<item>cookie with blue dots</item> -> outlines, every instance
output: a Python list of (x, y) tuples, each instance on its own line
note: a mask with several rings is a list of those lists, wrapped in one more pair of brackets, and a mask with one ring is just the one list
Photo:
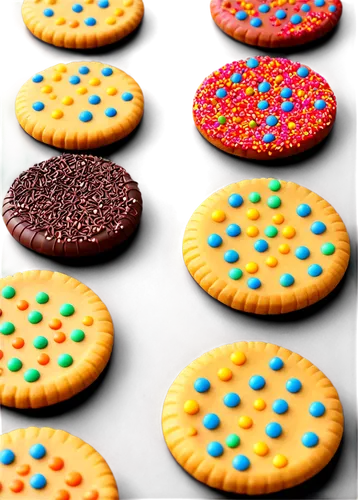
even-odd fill
[(344, 223), (334, 208), (318, 195), (306, 188), (294, 183), (276, 179), (253, 179), (234, 183), (218, 191), (205, 200), (193, 214), (185, 230), (183, 245), (184, 261), (192, 277), (210, 296), (236, 310), (263, 315), (274, 315), (292, 312), (310, 306), (327, 296), (339, 284), (347, 269), (350, 256), (350, 240)]
[(308, 360), (282, 347), (262, 342), (240, 342), (216, 348), (195, 360), (181, 372), (169, 389), (164, 404), (162, 415), (162, 426), (165, 441), (175, 460), (193, 477), (211, 487), (236, 494), (260, 495), (280, 491), (297, 485), (312, 477), (324, 468), (334, 456), (342, 439), (344, 421), (343, 412), (338, 393), (328, 378)]
[(117, 42), (135, 31), (141, 22), (144, 14), (144, 5), (142, 0), (24, 0), (22, 7), (22, 16), (25, 24), (34, 36), (47, 43), (60, 47), (75, 49), (89, 49), (109, 45)]
[(86, 61), (57, 65), (35, 74), (21, 87), (16, 100), (16, 116), (22, 128), (36, 140), (66, 150), (83, 150), (94, 149), (114, 143), (128, 136), (139, 124), (143, 116), (144, 102), (142, 90), (133, 78), (117, 68), (97, 62)]
[(42, 498), (58, 500), (119, 500), (119, 496), (116, 481), (109, 466), (103, 457), (92, 447), (80, 439), (64, 431), (47, 428), (30, 427), (26, 429), (18, 429), (0, 436), (0, 487), (1, 495), (4, 499), (35, 500)]
[(250, 0), (246, 1), (224, 0), (211, 0), (210, 6), (213, 19), (219, 28), (234, 39), (249, 45), (270, 48), (275, 48), (301, 46), (315, 41), (325, 36), (335, 28), (342, 16), (342, 0)]

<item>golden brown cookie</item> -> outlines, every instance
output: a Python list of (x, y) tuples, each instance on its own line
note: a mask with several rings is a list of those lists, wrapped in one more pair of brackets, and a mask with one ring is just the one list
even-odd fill
[(16, 116), (22, 128), (36, 140), (65, 150), (81, 150), (98, 148), (118, 141), (129, 135), (139, 124), (143, 115), (144, 101), (142, 92), (138, 84), (128, 75), (115, 67), (96, 62), (74, 62), (67, 64), (59, 64), (35, 75), (22, 86), (16, 100)]
[(321, 471), (333, 457), (341, 441), (343, 430), (343, 410), (336, 390), (326, 376), (306, 359), (284, 348), (261, 342), (241, 342), (217, 348), (201, 356), (181, 372), (169, 390), (164, 405), (162, 419), (164, 438), (175, 460), (193, 477), (211, 487), (240, 494), (258, 495), (271, 493), (298, 485)]
[(50, 44), (61, 47), (79, 49), (90, 49), (115, 43), (133, 32), (141, 22), (144, 14), (143, 0), (24, 0), (22, 8), (22, 15), (25, 24), (32, 34), (41, 40)]
[(183, 253), (186, 266), (194, 279), (209, 295), (234, 309), (257, 314), (280, 314), (295, 311), (314, 304), (329, 294), (338, 284), (343, 277), (348, 265), (350, 254), (349, 237), (341, 218), (329, 203), (313, 192), (295, 183), (273, 179), (254, 179), (234, 183), (214, 193), (194, 212), (186, 228), (183, 245)]
[(48, 500), (119, 500), (116, 482), (109, 467), (101, 455), (89, 445), (80, 439), (64, 431), (47, 428), (30, 427), (26, 429), (19, 429), (0, 436), (0, 485), (1, 497), (5, 500), (17, 498), (26, 500), (44, 498)]
[(68, 399), (90, 386), (99, 376), (108, 363), (113, 348), (113, 326), (110, 314), (102, 301), (86, 286), (74, 278), (60, 273), (48, 271), (27, 271), (0, 280), (0, 403), (5, 406), (20, 408), (38, 408), (51, 405)]

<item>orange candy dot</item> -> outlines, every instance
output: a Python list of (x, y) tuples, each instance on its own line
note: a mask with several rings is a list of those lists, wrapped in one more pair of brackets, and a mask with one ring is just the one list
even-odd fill
[(89, 316), (85, 316), (82, 321), (82, 323), (86, 326), (92, 326), (94, 321), (93, 318), (94, 317)]
[(23, 338), (17, 337), (19, 338), (15, 338), (12, 342), (12, 346), (16, 349), (21, 349), (24, 345), (25, 343)]
[(99, 494), (98, 491), (94, 490), (93, 490), (86, 492), (84, 495), (84, 500), (97, 500), (99, 498)]
[(11, 482), (9, 486), (10, 490), (14, 492), (14, 493), (18, 493), (22, 491), (24, 487), (24, 485), (23, 481), (16, 479), (12, 481)]
[(49, 327), (54, 330), (59, 330), (61, 328), (62, 324), (62, 323), (59, 319), (55, 318), (53, 318), (49, 323)]
[(47, 354), (43, 353), (37, 357), (37, 361), (40, 365), (44, 366), (48, 364), (50, 360), (50, 358)]
[(74, 487), (78, 486), (81, 484), (82, 480), (82, 476), (80, 473), (76, 472), (72, 472), (68, 474), (67, 475), (65, 481), (67, 485)]
[(65, 342), (66, 338), (66, 335), (62, 332), (56, 332), (54, 335), (54, 341), (57, 343), (61, 343)]
[(26, 464), (24, 465), (18, 466), (16, 469), (16, 473), (21, 476), (25, 476), (29, 474), (30, 470), (30, 466)]
[(53, 470), (54, 471), (58, 471), (62, 470), (64, 466), (64, 460), (58, 457), (54, 457), (50, 459), (48, 463), (49, 468)]
[(79, 22), (75, 20), (73, 22), (72, 20), (69, 24), (70, 27), (73, 28), (77, 28), (79, 26)]
[(56, 493), (55, 500), (68, 500), (70, 499), (70, 495), (68, 491), (64, 490), (60, 490)]
[(29, 306), (29, 303), (28, 302), (24, 300), (21, 300), (17, 302), (17, 308), (22, 311), (26, 310)]

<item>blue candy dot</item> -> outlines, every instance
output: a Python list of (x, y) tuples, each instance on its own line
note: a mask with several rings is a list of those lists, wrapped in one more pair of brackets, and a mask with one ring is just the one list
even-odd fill
[(224, 260), (228, 263), (234, 263), (238, 261), (239, 259), (239, 254), (234, 250), (228, 250), (224, 255)]
[(323, 7), (325, 4), (325, 0), (315, 0), (315, 6), (318, 7)]
[(122, 100), (126, 102), (129, 102), (133, 100), (133, 94), (129, 92), (126, 92), (122, 94)]
[(261, 287), (261, 281), (257, 278), (250, 278), (247, 283), (249, 288), (255, 290)]
[(223, 454), (224, 450), (223, 446), (218, 442), (210, 442), (207, 447), (207, 451), (209, 455), (215, 458), (219, 457)]
[(113, 70), (111, 68), (107, 67), (101, 70), (102, 75), (106, 77), (108, 77), (112, 75), (113, 74)]
[(109, 6), (109, 1), (107, 0), (99, 0), (97, 4), (100, 8), (108, 8)]
[(262, 253), (268, 250), (269, 246), (267, 242), (264, 240), (257, 240), (254, 245), (255, 250), (258, 252)]
[(93, 116), (91, 112), (88, 111), (84, 111), (80, 113), (79, 117), (80, 121), (84, 122), (88, 122), (92, 120)]
[(251, 59), (248, 59), (246, 63), (247, 67), (249, 67), (251, 69), (255, 68), (259, 66), (259, 62), (258, 60), (254, 58), (249, 58)]
[(296, 248), (295, 255), (296, 257), (301, 260), (306, 260), (310, 255), (310, 251), (307, 247), (303, 246)]
[(317, 445), (319, 441), (318, 435), (312, 432), (308, 432), (303, 435), (301, 441), (304, 446), (310, 448), (317, 446)]
[(296, 25), (301, 23), (302, 21), (302, 17), (298, 14), (294, 14), (291, 18), (290, 20), (292, 24)]
[(231, 237), (236, 237), (240, 235), (241, 233), (241, 227), (236, 224), (232, 224), (228, 226), (226, 230), (227, 235)]
[(101, 102), (101, 98), (97, 95), (93, 95), (88, 98), (88, 102), (93, 105), (96, 105), (100, 103)]
[(203, 423), (204, 427), (210, 430), (214, 430), (220, 425), (220, 421), (219, 417), (215, 414), (208, 414), (204, 416)]
[(234, 393), (229, 393), (225, 395), (224, 400), (223, 400), (225, 405), (230, 408), (232, 408), (237, 407), (240, 403), (241, 400), (238, 394)]
[(46, 17), (52, 17), (54, 15), (54, 11), (52, 9), (48, 8), (44, 10), (43, 13)]
[(304, 12), (309, 12), (311, 9), (310, 5), (306, 4), (304, 4), (301, 6), (301, 10)]
[(286, 99), (291, 97), (292, 95), (292, 90), (290, 88), (286, 87), (281, 91), (281, 94), (280, 94), (282, 98), (286, 98)]
[(272, 370), (277, 371), (281, 370), (283, 368), (284, 364), (281, 358), (277, 357), (275, 357), (271, 359), (269, 363), (269, 366)]
[(282, 432), (282, 428), (280, 424), (276, 422), (271, 422), (273, 423), (268, 424), (265, 429), (266, 434), (271, 438), (277, 438), (281, 436)]
[(307, 67), (301, 66), (302, 67), (298, 68), (297, 72), (298, 76), (302, 77), (300, 78), (305, 78), (309, 75), (309, 71)]
[(316, 235), (320, 235), (324, 233), (326, 230), (326, 226), (323, 222), (319, 221), (315, 221), (311, 226), (311, 229), (312, 233)]
[(32, 80), (34, 83), (38, 83), (42, 82), (44, 78), (43, 77), (42, 75), (36, 74), (32, 79)]
[(321, 275), (323, 271), (323, 270), (321, 266), (317, 264), (312, 264), (314, 265), (309, 266), (308, 270), (308, 274), (312, 277), (317, 277)]
[(238, 73), (234, 73), (231, 77), (230, 80), (234, 83), (240, 83), (242, 79), (242, 75)]
[(234, 468), (235, 469), (239, 471), (246, 471), (250, 466), (250, 461), (246, 456), (242, 455), (238, 455), (233, 459), (232, 464)]
[(74, 84), (72, 85), (76, 85), (79, 84), (81, 80), (79, 79), (81, 78), (76, 75), (74, 75), (69, 77), (69, 83)]
[(286, 413), (288, 410), (288, 404), (285, 400), (281, 399), (279, 399), (273, 402), (272, 408), (274, 412), (281, 415), (282, 414)]
[(106, 116), (111, 118), (117, 115), (117, 112), (115, 108), (108, 108), (105, 110), (105, 114)]
[(265, 110), (269, 107), (269, 103), (265, 100), (258, 102), (258, 108), (261, 110)]
[(282, 103), (281, 108), (284, 112), (291, 112), (293, 110), (294, 106), (294, 104), (293, 103), (289, 101), (286, 101)]
[(269, 126), (276, 126), (278, 122), (278, 120), (275, 116), (271, 115), (269, 116), (268, 116), (266, 120), (266, 124)]
[(229, 205), (234, 208), (239, 208), (243, 203), (243, 199), (241, 195), (237, 194), (233, 194), (229, 197), (228, 201)]
[(302, 386), (301, 382), (298, 379), (294, 378), (290, 378), (286, 383), (286, 387), (287, 391), (294, 394), (300, 391), (302, 387)]
[(15, 458), (15, 455), (12, 450), (6, 449), (5, 449), (0, 452), (0, 463), (4, 465), (10, 465), (14, 462)]
[(87, 75), (90, 71), (90, 69), (86, 66), (81, 66), (79, 69), (79, 73), (83, 75)]
[(270, 11), (270, 6), (266, 4), (262, 4), (264, 5), (260, 5), (258, 9), (260, 13), (266, 13)]
[(31, 487), (35, 489), (42, 489), (47, 485), (47, 481), (45, 477), (41, 474), (36, 474), (31, 477), (30, 482)]
[(265, 381), (264, 377), (263, 377), (259, 375), (255, 375), (250, 378), (249, 383), (250, 388), (256, 391), (259, 390), (260, 390), (264, 387), (266, 382)]
[(211, 234), (208, 238), (208, 245), (213, 248), (217, 248), (220, 247), (223, 241), (221, 237), (219, 235), (215, 234)]
[(271, 86), (267, 81), (263, 81), (265, 82), (260, 83), (258, 87), (259, 92), (264, 93), (268, 92), (271, 88)]
[(328, 10), (333, 13), (336, 12), (337, 9), (335, 5), (330, 5)]
[(223, 88), (219, 88), (216, 92), (216, 96), (219, 98), (225, 98), (227, 95), (227, 91)]
[(310, 215), (311, 213), (311, 209), (309, 205), (305, 204), (302, 204), (297, 207), (296, 212), (300, 217), (306, 217)]
[(245, 20), (247, 17), (247, 13), (244, 11), (238, 11), (236, 14), (236, 18), (241, 21)]
[(43, 445), (39, 444), (36, 444), (31, 447), (29, 451), (30, 456), (35, 459), (38, 460), (42, 459), (46, 454), (46, 449)]
[(275, 135), (274, 135), (270, 133), (269, 134), (265, 134), (263, 137), (263, 142), (267, 143), (271, 143), (272, 142), (276, 139)]
[(78, 13), (82, 12), (83, 10), (83, 9), (82, 5), (78, 4), (74, 4), (72, 7), (73, 12)]
[(250, 19), (250, 24), (251, 26), (256, 28), (261, 27), (262, 23), (261, 19), (257, 17)]
[(39, 112), (43, 110), (45, 106), (42, 102), (37, 102), (33, 103), (32, 107), (35, 111)]
[(277, 11), (276, 11), (275, 15), (277, 19), (281, 20), (286, 18), (287, 17), (287, 13), (284, 10), (280, 9)]
[(324, 405), (320, 402), (315, 402), (310, 405), (309, 412), (313, 417), (318, 418), (322, 416), (325, 412), (326, 410)]
[(91, 17), (84, 19), (84, 23), (88, 26), (92, 26), (96, 25), (97, 22), (95, 18)]
[(325, 109), (327, 105), (325, 101), (323, 100), (317, 100), (314, 105), (317, 110), (321, 110)]
[(194, 389), (199, 393), (204, 393), (210, 390), (211, 385), (208, 379), (204, 378), (199, 378), (195, 381), (194, 385)]

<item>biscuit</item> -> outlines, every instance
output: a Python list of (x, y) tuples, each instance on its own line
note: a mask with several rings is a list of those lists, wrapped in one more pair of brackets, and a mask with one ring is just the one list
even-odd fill
[(43, 498), (57, 500), (120, 500), (115, 479), (109, 467), (101, 455), (88, 444), (76, 437), (64, 431), (47, 428), (30, 427), (26, 429), (18, 429), (0, 436), (0, 488), (2, 498), (7, 500), (16, 498), (29, 500)]
[(212, 73), (200, 86), (196, 93), (193, 106), (193, 115), (195, 124), (201, 134), (213, 145), (230, 154), (257, 160), (266, 160), (288, 157), (305, 151), (317, 145), (329, 134), (335, 121), (337, 108), (335, 95), (324, 78), (309, 68), (299, 63), (280, 58), (271, 58), (267, 56), (256, 57), (233, 62)]
[(117, 42), (131, 33), (139, 26), (144, 14), (144, 6), (142, 0), (80, 0), (76, 1), (64, 0), (24, 0), (22, 7), (22, 15), (25, 24), (32, 34), (44, 42), (60, 47), (75, 49), (90, 49), (107, 45)]
[(211, 0), (210, 8), (212, 16), (216, 24), (228, 35), (241, 42), (251, 45), (269, 48), (281, 48), (302, 45), (312, 42), (322, 37), (335, 28), (342, 14), (342, 4), (340, 0), (251, 0), (242, 2), (231, 0)]
[(173, 457), (194, 478), (211, 487), (239, 494), (260, 495), (279, 491), (299, 484), (314, 476), (326, 466), (335, 454), (342, 438), (344, 421), (342, 407), (337, 392), (331, 383), (321, 371), (306, 359), (284, 348), (261, 342), (240, 342), (217, 348), (201, 356), (183, 370), (169, 389), (164, 404), (162, 419), (164, 438)]
[(74, 62), (67, 64), (59, 64), (35, 75), (22, 86), (16, 100), (16, 116), (22, 128), (36, 140), (66, 150), (76, 150), (93, 149), (111, 144), (128, 136), (139, 124), (143, 115), (144, 101), (141, 89), (133, 79), (121, 70), (98, 62)]
[(292, 182), (273, 179), (254, 179), (234, 183), (214, 193), (195, 211), (186, 227), (183, 244), (184, 261), (192, 277), (212, 297), (234, 309), (257, 314), (280, 314), (295, 311), (311, 305), (326, 297), (339, 284), (345, 273), (349, 262), (350, 252), (349, 237), (342, 219), (330, 204), (312, 191)]
[(113, 348), (113, 326), (110, 314), (101, 300), (85, 285), (73, 278), (60, 273), (48, 271), (27, 271), (0, 280), (0, 405), (24, 409), (45, 407), (68, 399), (87, 388), (97, 379), (108, 363)]

